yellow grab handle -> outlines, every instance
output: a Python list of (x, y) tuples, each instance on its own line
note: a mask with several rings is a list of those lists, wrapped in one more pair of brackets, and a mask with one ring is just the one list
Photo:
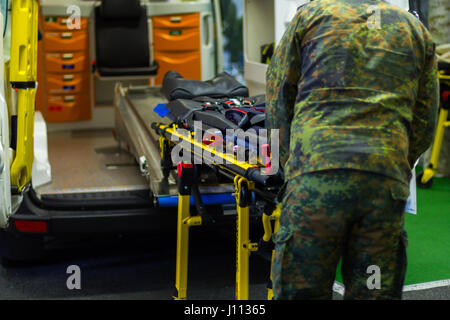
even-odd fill
[(263, 241), (268, 242), (271, 240), (272, 235), (271, 216), (267, 215), (268, 214), (263, 213), (262, 217), (262, 221), (264, 230)]
[[(275, 209), (270, 216), (268, 214), (264, 213), (263, 212), (262, 218), (263, 228), (264, 230), (263, 241), (267, 242), (271, 240), (272, 235), (277, 233), (279, 226), (279, 219), (281, 215), (281, 210), (279, 206), (277, 205)], [(272, 228), (271, 221), (273, 220), (275, 221), (274, 228)]]
[(17, 143), (16, 154), (11, 165), (11, 185), (16, 186), (20, 192), (30, 182), (32, 166), (34, 158), (34, 122), (35, 100), (35, 91), (37, 71), (37, 47), (38, 25), (38, 0), (22, 0), (12, 2), (11, 43), (10, 78), (11, 83), (17, 92), (17, 130), (16, 135)]
[(22, 191), (23, 187), (27, 185), (31, 180), (32, 166), (34, 158), (34, 120), (35, 98), (35, 89), (29, 89), (27, 90), (19, 90), (18, 95), (18, 106), (17, 129), (17, 140), (16, 155), (11, 166), (11, 185), (18, 187), (18, 191)]

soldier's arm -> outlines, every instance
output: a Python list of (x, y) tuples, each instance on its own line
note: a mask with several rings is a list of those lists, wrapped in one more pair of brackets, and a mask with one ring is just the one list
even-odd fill
[(411, 131), (409, 153), (409, 161), (411, 168), (423, 152), (425, 152), (432, 142), (434, 136), (439, 100), (439, 82), (437, 72), (437, 57), (435, 53), (435, 47), (431, 40), (430, 40), (428, 45), (426, 61), (424, 70), (420, 79), (417, 99), (413, 111), (413, 117)]
[(279, 164), (283, 167), (289, 156), (290, 127), (293, 116), (298, 87), (301, 71), (300, 43), (298, 38), (299, 34), (298, 13), (288, 27), (274, 53), (266, 74), (266, 129), (279, 129)]

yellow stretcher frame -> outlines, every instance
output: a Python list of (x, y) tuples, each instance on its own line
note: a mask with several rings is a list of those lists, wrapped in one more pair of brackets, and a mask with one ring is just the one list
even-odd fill
[[(236, 269), (235, 296), (236, 300), (249, 300), (249, 260), (251, 253), (258, 250), (258, 243), (251, 242), (250, 237), (250, 191), (255, 188), (255, 183), (240, 175), (235, 174), (233, 180), (235, 191), (237, 213), (236, 224)], [(188, 265), (189, 237), (189, 231), (192, 226), (202, 226), (202, 216), (190, 216), (190, 194), (182, 194), (178, 192), (178, 201), (177, 234), (176, 265), (175, 290), (173, 297), (174, 300), (187, 300)], [(205, 149), (214, 154), (240, 167), (244, 170), (254, 168), (254, 165), (239, 162), (235, 159), (226, 154), (218, 152), (208, 146), (198, 142), (191, 136), (187, 137), (180, 134), (176, 131), (176, 125), (160, 125), (159, 129), (166, 132), (177, 139), (188, 141), (190, 145), (195, 145), (203, 150)], [(281, 211), (278, 205), (272, 213), (264, 213), (262, 222), (264, 230), (264, 235), (261, 241), (269, 242), (274, 234), (278, 231)], [(161, 158), (163, 158), (166, 150), (162, 149), (166, 147), (172, 142), (161, 134), (159, 140)], [(272, 287), (268, 287), (267, 297), (270, 301), (273, 297)], [(229, 172), (224, 166), (216, 165)], [(270, 269), (270, 282), (272, 279), (272, 273)], [(272, 230), (272, 221), (275, 221), (274, 227)], [(168, 140), (169, 143), (164, 143)]]
[(34, 158), (34, 125), (35, 97), (37, 73), (38, 9), (39, 4), (37, 0), (13, 0), (12, 6), (11, 45), (10, 74), (11, 86), (17, 91), (17, 116), (16, 149), (15, 156), (11, 165), (11, 185), (17, 187), (20, 193), (31, 181), (32, 166)]
[[(445, 107), (441, 106), (440, 108), (438, 120), (433, 144), (431, 153), (430, 162), (429, 166), (425, 169), (423, 173), (419, 176), (418, 185), (423, 188), (427, 188), (431, 187), (432, 179), (436, 172), (439, 160), (440, 152), (442, 147), (445, 129), (445, 128), (450, 127), (450, 122), (448, 119), (449, 110)], [(450, 82), (450, 75), (445, 75), (443, 71), (440, 71), (438, 75), (441, 82), (443, 81)]]
[[(249, 300), (249, 260), (251, 253), (258, 250), (258, 244), (250, 241), (249, 228), (249, 208), (249, 203), (243, 199), (244, 195), (244, 190), (250, 191), (253, 183), (240, 176), (236, 176), (234, 180), (236, 195), (237, 214), (236, 227), (237, 231), (236, 242), (236, 269), (235, 296), (236, 300)], [(178, 194), (177, 242), (176, 261), (176, 274), (175, 285), (176, 291), (173, 297), (174, 300), (187, 300), (188, 267), (189, 235), (190, 227), (202, 225), (202, 216), (190, 216), (190, 195), (184, 195)], [(279, 218), (281, 214), (279, 207), (271, 215), (263, 214), (263, 220), (264, 232), (263, 241), (269, 242), (272, 237), (272, 230), (271, 221), (275, 221), (274, 234), (278, 231), (279, 225)], [(268, 301), (273, 299), (273, 290), (269, 286), (267, 294)], [(270, 281), (272, 281), (272, 271), (270, 271)], [(274, 252), (272, 250), (272, 261), (273, 263)]]

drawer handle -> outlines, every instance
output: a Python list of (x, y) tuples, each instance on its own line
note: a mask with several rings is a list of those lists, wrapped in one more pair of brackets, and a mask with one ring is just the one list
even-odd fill
[(169, 30), (169, 35), (174, 36), (181, 36), (182, 34), (182, 30)]
[(155, 59), (159, 62), (175, 65), (179, 65), (187, 63), (191, 63), (196, 62), (194, 61), (200, 58), (197, 56), (188, 56), (184, 58), (177, 58), (177, 59), (165, 56), (160, 56)]
[(60, 22), (61, 25), (67, 25), (69, 23), (69, 19), (61, 19)]
[(45, 22), (52, 23), (57, 22), (57, 17), (45, 17)]
[(67, 96), (65, 97), (64, 98), (64, 102), (71, 102), (75, 101), (75, 97), (73, 96)]
[(73, 64), (63, 64), (62, 67), (62, 69), (74, 69), (75, 67), (75, 65)]
[(64, 75), (63, 77), (63, 81), (72, 81), (74, 79), (74, 75)]
[(62, 33), (61, 36), (62, 39), (71, 39), (73, 35), (72, 33), (64, 32), (66, 33)]
[(183, 19), (179, 16), (172, 16), (174, 17), (170, 17), (170, 22), (175, 23), (180, 23), (182, 20)]
[(62, 54), (62, 60), (69, 60), (73, 59), (73, 54), (69, 53), (65, 53), (67, 54)]
[(75, 85), (70, 85), (72, 86), (63, 86), (63, 90), (66, 91), (71, 90), (75, 90)]

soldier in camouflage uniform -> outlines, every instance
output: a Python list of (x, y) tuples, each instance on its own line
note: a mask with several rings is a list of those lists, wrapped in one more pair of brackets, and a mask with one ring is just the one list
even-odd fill
[[(273, 287), (275, 299), (327, 299), (332, 297), (332, 288), (338, 263), (342, 258), (342, 272), (345, 288), (345, 298), (373, 299), (396, 299), (401, 297), (406, 267), (405, 238), (403, 231), (404, 210), (408, 194), (412, 166), (432, 141), (439, 97), (434, 43), (429, 33), (416, 17), (405, 11), (379, 0), (316, 0), (301, 7), (287, 29), (275, 52), (267, 72), (267, 127), (280, 129), (280, 165), (284, 167), (286, 185), (284, 193), (280, 195), (282, 212), (279, 232), (274, 236), (275, 250), (273, 268)], [(370, 266), (378, 266), (381, 277), (380, 289), (369, 289)]]

